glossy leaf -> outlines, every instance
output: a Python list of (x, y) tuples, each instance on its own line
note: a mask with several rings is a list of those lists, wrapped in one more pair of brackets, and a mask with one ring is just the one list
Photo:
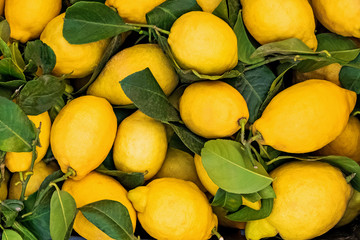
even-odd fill
[(151, 117), (160, 121), (166, 122), (171, 121), (180, 121), (179, 113), (177, 111), (170, 103), (161, 88), (152, 74), (149, 68), (132, 74), (120, 81), (121, 86), (126, 96), (130, 98), (139, 109), (145, 114)]
[(88, 220), (105, 233), (110, 237), (114, 239), (129, 240), (133, 240), (137, 239), (133, 233), (133, 228), (129, 213), (126, 207), (119, 202), (111, 200), (102, 200), (100, 201), (91, 203), (79, 208), (82, 213)]
[(9, 229), (5, 229), (2, 234), (2, 240), (23, 240), (23, 239), (20, 234), (13, 230)]
[(25, 76), (20, 68), (13, 62), (12, 58), (5, 58), (0, 60), (0, 74), (2, 75), (6, 75), (14, 78), (17, 79), (25, 80)]
[[(360, 94), (360, 69), (358, 69), (351, 67), (349, 67), (345, 66), (341, 68), (339, 75), (339, 79), (341, 83), (341, 85), (345, 88), (353, 91), (357, 93), (358, 94)], [(360, 66), (360, 55), (355, 59), (350, 63), (356, 64)]]
[(50, 74), (55, 66), (56, 62), (56, 57), (54, 52), (48, 45), (44, 43), (40, 40), (37, 40), (33, 41), (28, 41), (24, 52), (25, 56), (25, 60), (28, 62), (31, 60), (39, 67), (42, 69), (43, 74)]
[(0, 22), (0, 38), (5, 42), (9, 42), (10, 38), (10, 27), (7, 21), (8, 20), (4, 20)]
[(34, 125), (28, 118), (18, 105), (11, 101), (3, 97), (0, 97), (0, 150), (7, 152), (28, 152), (32, 150), (32, 142), (35, 138), (35, 129)]
[(221, 188), (228, 192), (240, 194), (245, 194), (257, 192), (263, 189), (271, 184), (272, 180), (268, 175), (260, 163), (256, 163), (256, 167), (253, 167), (248, 155), (242, 145), (238, 142), (228, 140), (218, 139), (206, 142), (204, 147), (201, 152), (201, 157), (203, 165), (212, 181)]
[(26, 81), (24, 80), (10, 80), (12, 81), (8, 81), (4, 82), (0, 81), (0, 87), (3, 87), (15, 90), (16, 89), (20, 87), (22, 85), (26, 84)]
[(222, 207), (228, 211), (231, 212), (237, 211), (240, 207), (242, 204), (242, 197), (240, 194), (236, 194), (227, 192), (222, 189), (219, 188), (215, 195), (213, 200), (211, 203), (212, 206), (215, 206)]
[(261, 207), (259, 210), (255, 210), (246, 206), (243, 207), (238, 211), (234, 213), (228, 215), (225, 217), (233, 221), (246, 222), (265, 218), (269, 216), (271, 212), (273, 207), (273, 203), (274, 199), (265, 199), (261, 200)]
[(67, 9), (64, 22), (63, 34), (65, 39), (72, 44), (84, 44), (112, 37), (124, 32), (137, 29), (137, 28), (126, 24), (121, 18), (116, 11), (114, 11), (109, 7), (101, 3), (81, 1), (76, 3)]
[(13, 42), (10, 46), (11, 55), (14, 63), (21, 69), (23, 70), (25, 66), (25, 63), (21, 53), (18, 47), (19, 43), (17, 42)]
[[(11, 227), (14, 223), (18, 214), (18, 213), (21, 209), (18, 211), (9, 205), (6, 201), (2, 201), (0, 204), (0, 211), (1, 219), (4, 223), (4, 226), (7, 227)], [(14, 200), (17, 201), (19, 200)], [(10, 201), (12, 201), (11, 199)]]
[(19, 106), (23, 109), (26, 114), (31, 115), (37, 115), (44, 112), (48, 110), (55, 105), (59, 97), (61, 97), (65, 90), (65, 85), (64, 81), (54, 76), (50, 75), (43, 75), (38, 78), (34, 80), (28, 82), (23, 88), (20, 93), (18, 97), (18, 102)]
[(20, 234), (23, 239), (24, 240), (38, 240), (31, 231), (29, 231), (26, 227), (19, 223), (20, 222), (15, 221), (15, 222), (12, 227), (15, 230)]
[(228, 15), (228, 11), (227, 0), (222, 0), (216, 8), (212, 13), (214, 15), (222, 19), (226, 22), (228, 23), (229, 19)]
[(229, 21), (228, 21), (232, 29), (237, 21), (238, 15), (241, 7), (240, 5), (240, 1), (236, 0), (227, 0), (228, 12), (228, 17)]

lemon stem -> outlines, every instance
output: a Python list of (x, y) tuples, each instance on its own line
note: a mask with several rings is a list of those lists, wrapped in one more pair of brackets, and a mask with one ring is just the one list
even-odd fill
[(241, 143), (244, 145), (246, 144), (245, 139), (245, 126), (247, 122), (247, 119), (245, 118), (241, 118), (239, 121), (240, 128), (241, 132), (240, 139)]
[(224, 240), (224, 238), (218, 233), (220, 232), (217, 232), (216, 228), (213, 228), (212, 230), (212, 234), (216, 236), (219, 240)]
[(126, 23), (126, 24), (131, 26), (138, 27), (138, 30), (141, 30), (141, 28), (149, 28), (154, 30), (165, 34), (168, 35), (170, 34), (170, 32), (166, 30), (160, 28), (155, 25), (142, 24), (130, 23)]

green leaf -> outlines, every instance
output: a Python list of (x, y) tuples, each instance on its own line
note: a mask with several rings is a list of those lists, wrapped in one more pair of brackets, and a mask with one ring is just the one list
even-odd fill
[(237, 20), (234, 27), (234, 31), (237, 37), (238, 49), (238, 59), (243, 62), (247, 64), (252, 64), (260, 62), (264, 60), (265, 59), (261, 57), (257, 58), (251, 58), (250, 56), (254, 53), (256, 49), (255, 48), (249, 39), (248, 35), (247, 34), (246, 29), (243, 22), (242, 15), (242, 11), (239, 11), (237, 18)]
[(111, 200), (103, 200), (91, 203), (79, 208), (83, 215), (92, 223), (111, 238), (115, 239), (128, 240), (132, 240), (137, 239), (133, 233), (133, 228), (129, 213), (126, 207), (119, 202)]
[(212, 13), (214, 15), (222, 19), (226, 22), (228, 23), (229, 22), (228, 15), (228, 11), (227, 0), (222, 0), (217, 7)]
[(0, 61), (0, 73), (1, 75), (5, 75), (18, 79), (25, 80), (25, 76), (20, 68), (13, 62), (12, 58), (5, 58), (1, 60)]
[(225, 208), (227, 211), (232, 212), (237, 211), (240, 207), (242, 204), (242, 196), (239, 194), (230, 193), (220, 188), (219, 188), (215, 195), (213, 200), (211, 204), (212, 206), (216, 206)]
[(0, 97), (7, 98), (5, 99), (10, 99), (13, 93), (13, 92), (12, 90), (1, 87), (0, 88)]
[[(7, 227), (11, 227), (14, 223), (18, 214), (22, 209), (23, 207), (22, 202), (18, 201), (19, 200), (5, 200), (0, 203), (0, 207), (1, 219), (4, 223), (4, 226)], [(17, 205), (11, 205), (12, 203), (14, 204), (15, 203)]]
[(259, 191), (258, 193), (261, 197), (263, 199), (267, 199), (276, 198), (276, 196), (275, 192), (271, 186), (270, 185), (265, 188)]
[(265, 57), (270, 55), (279, 54), (283, 55), (296, 54), (318, 54), (313, 51), (303, 42), (300, 39), (294, 38), (284, 40), (265, 44), (256, 49), (254, 53), (251, 56), (251, 58), (258, 58)]
[(171, 121), (180, 121), (179, 113), (177, 111), (171, 104), (164, 93), (154, 77), (151, 72), (149, 68), (143, 70), (132, 74), (120, 81), (121, 86), (126, 96), (130, 98), (139, 109), (145, 114), (151, 117), (160, 121), (166, 122)]
[(28, 118), (18, 105), (11, 101), (3, 97), (0, 97), (0, 150), (7, 152), (28, 152), (32, 150), (32, 142), (35, 138), (35, 129), (34, 125)]
[[(340, 71), (339, 75), (339, 79), (342, 86), (347, 89), (351, 90), (357, 93), (358, 94), (360, 94), (360, 69), (355, 68), (351, 67), (343, 66)], [(356, 64), (360, 66), (360, 55), (350, 63)]]
[(187, 148), (188, 148), (194, 153), (201, 155), (201, 150), (203, 147), (205, 143), (206, 139), (199, 136), (190, 131), (190, 130), (183, 125), (178, 123), (169, 123), (169, 124), (172, 128), (176, 134), (181, 140)]
[(72, 44), (84, 44), (112, 37), (124, 32), (138, 29), (130, 25), (126, 25), (119, 15), (109, 7), (101, 3), (95, 2), (82, 2), (84, 1), (76, 3), (67, 9), (64, 22), (63, 34), (65, 39)]
[(82, 1), (94, 2), (98, 2), (105, 3), (105, 0), (70, 0), (71, 5), (72, 4), (76, 4), (74, 3)]
[(225, 217), (229, 219), (229, 220), (243, 222), (251, 221), (265, 218), (269, 216), (272, 210), (273, 204), (274, 199), (265, 199), (261, 200), (261, 207), (259, 210), (255, 210), (246, 206), (243, 207), (238, 211), (234, 213), (230, 214)]
[(10, 48), (7, 43), (8, 42), (3, 41), (0, 37), (0, 50), (3, 56), (3, 58), (12, 58), (12, 54)]
[(13, 42), (10, 46), (11, 53), (13, 61), (19, 68), (23, 70), (25, 67), (25, 63), (21, 53), (18, 47), (19, 42)]
[(56, 190), (53, 194), (51, 199), (50, 208), (50, 234), (53, 240), (61, 240), (68, 239), (71, 233), (72, 229), (73, 222), (75, 218), (77, 212), (75, 200), (73, 198), (68, 192), (60, 190)]
[(193, 152), (187, 147), (185, 145), (182, 141), (177, 134), (173, 134), (170, 139), (169, 142), (168, 147), (170, 147), (181, 150), (190, 154), (193, 155)]
[(110, 176), (114, 177), (128, 190), (144, 184), (144, 173), (136, 172), (125, 172), (118, 170), (110, 170), (105, 167), (106, 166), (100, 165), (96, 170), (97, 172)]
[(20, 93), (18, 97), (18, 102), (19, 106), (23, 109), (26, 114), (31, 115), (37, 115), (44, 112), (48, 110), (55, 105), (59, 97), (61, 97), (65, 90), (65, 85), (64, 81), (54, 76), (50, 75), (43, 75), (38, 78), (34, 80), (28, 82), (23, 88)]
[(39, 68), (40, 66), (44, 74), (50, 74), (55, 66), (56, 62), (56, 57), (54, 52), (48, 45), (44, 43), (40, 40), (37, 40), (33, 41), (28, 41), (24, 52), (25, 56), (25, 59), (28, 63), (31, 59)]
[(263, 189), (271, 184), (272, 180), (268, 175), (260, 163), (256, 163), (256, 167), (253, 167), (248, 155), (242, 145), (238, 142), (228, 140), (218, 139), (206, 142), (204, 147), (201, 152), (201, 157), (203, 165), (212, 181), (221, 188), (228, 192), (240, 194), (245, 194), (257, 192)]
[(26, 81), (24, 80), (10, 80), (12, 81), (8, 81), (4, 82), (0, 81), (0, 87), (3, 87), (15, 90), (16, 89), (20, 87), (22, 85), (26, 84)]
[(3, 41), (7, 43), (8, 41), (9, 43), (10, 37), (10, 27), (7, 21), (5, 20), (4, 20), (0, 22), (0, 37)]
[(247, 104), (249, 111), (250, 116), (249, 117), (249, 122), (252, 123), (257, 119), (258, 113), (261, 106), (265, 100), (269, 90), (270, 90), (271, 85), (276, 78), (272, 71), (266, 66), (263, 66), (247, 71), (244, 74), (237, 78), (226, 81), (228, 83), (238, 90), (244, 98)]
[(261, 200), (261, 195), (257, 192), (254, 193), (246, 194), (241, 195), (245, 198), (245, 199), (253, 203), (258, 201)]
[(24, 240), (39, 240), (34, 236), (35, 235), (31, 232), (25, 227), (21, 224), (19, 222), (15, 221), (14, 225), (11, 227), (19, 233)]
[(2, 240), (23, 240), (23, 239), (20, 234), (19, 235), (16, 231), (9, 229), (5, 229), (2, 234)]
[(52, 123), (62, 108), (66, 105), (64, 100), (63, 97), (61, 97), (53, 99), (55, 102), (53, 106), (48, 110), (49, 114), (49, 115), (50, 116)]
[(157, 27), (165, 30), (169, 30), (177, 18), (186, 13), (192, 11), (201, 11), (200, 7), (195, 0), (168, 0), (153, 9), (153, 10), (146, 14), (147, 23), (152, 25), (156, 25)]
[(228, 16), (230, 27), (231, 25), (232, 29), (237, 21), (238, 15), (241, 7), (240, 5), (240, 1), (236, 0), (227, 0), (228, 12)]

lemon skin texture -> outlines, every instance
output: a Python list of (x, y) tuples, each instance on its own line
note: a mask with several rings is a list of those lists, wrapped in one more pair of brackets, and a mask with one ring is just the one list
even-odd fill
[[(38, 190), (41, 184), (45, 179), (48, 176), (59, 169), (58, 165), (54, 162), (50, 162), (49, 164), (45, 164), (42, 160), (40, 162), (34, 165), (33, 171), (33, 175), (31, 176), (26, 188), (25, 193), (25, 197), (29, 196), (34, 193)], [(8, 198), (11, 199), (15, 199), (19, 200), (21, 195), (22, 188), (22, 184), (15, 184), (19, 182), (20, 182), (20, 178), (19, 173), (14, 173), (11, 178), (9, 188), (9, 194)]]
[(120, 83), (124, 78), (136, 72), (149, 68), (158, 83), (166, 95), (168, 95), (174, 90), (178, 83), (178, 77), (170, 62), (159, 46), (156, 44), (140, 44), (124, 49), (111, 58), (96, 80), (90, 85), (87, 91), (88, 94), (106, 98), (109, 102), (115, 105), (125, 105), (133, 103), (126, 95), (122, 89)]
[(196, 134), (206, 138), (218, 138), (230, 136), (237, 132), (240, 128), (239, 120), (242, 118), (249, 119), (249, 114), (247, 105), (241, 94), (229, 84), (219, 81), (202, 81), (191, 84), (187, 87), (180, 99), (179, 105), (181, 118), (189, 129)]
[(204, 193), (192, 182), (174, 178), (160, 178), (152, 181), (146, 186), (141, 186), (129, 191), (128, 196), (138, 214), (138, 218), (145, 231), (153, 237), (159, 240), (164, 240), (168, 239), (177, 240), (203, 240), (211, 238), (211, 230), (217, 226), (217, 217), (213, 213), (210, 205)]
[(70, 44), (63, 36), (63, 29), (65, 13), (58, 16), (49, 22), (41, 34), (40, 39), (42, 41), (52, 48), (56, 56), (56, 64), (53, 70), (53, 74), (59, 76), (66, 74), (71, 74), (66, 78), (82, 78), (92, 73), (95, 68), (99, 63), (104, 52), (108, 44), (109, 40), (102, 40), (95, 42), (84, 44)]
[(356, 93), (342, 88), (326, 80), (311, 79), (294, 85), (282, 91), (273, 98), (265, 109), (261, 117), (254, 122), (252, 129), (254, 134), (260, 133), (262, 136), (261, 144), (269, 145), (278, 150), (291, 153), (305, 153), (317, 150), (334, 140), (344, 129), (349, 119), (349, 115), (355, 106), (356, 98)]
[(4, 6), (5, 0), (0, 0), (0, 15), (3, 15), (4, 13)]
[(147, 23), (146, 18), (146, 14), (162, 3), (166, 1), (164, 0), (154, 0), (150, 1), (146, 0), (106, 0), (105, 4), (110, 7), (114, 7), (117, 11), (119, 15), (125, 22), (132, 23), (140, 23), (145, 24)]
[(5, 17), (9, 24), (11, 30), (10, 37), (23, 43), (27, 42), (29, 40), (33, 39), (38, 38), (45, 27), (51, 20), (59, 14), (62, 6), (62, 0), (55, 0), (51, 1), (45, 0), (34, 0), (30, 1), (26, 0), (6, 0), (5, 9)]
[(174, 56), (178, 64), (184, 69), (191, 69), (195, 70), (199, 73), (209, 75), (220, 75), (234, 68), (238, 62), (237, 38), (234, 32), (228, 24), (221, 19), (210, 13), (197, 11), (193, 11), (184, 14), (176, 20), (170, 30), (168, 41)]
[[(39, 146), (36, 147), (37, 157), (35, 160), (35, 164), (39, 162), (45, 155), (49, 146), (50, 138), (51, 120), (49, 115), (47, 111), (38, 115), (28, 115), (28, 117), (34, 124), (37, 129), (41, 124), (39, 139), (41, 147)], [(32, 159), (32, 152), (7, 152), (5, 158), (5, 164), (9, 171), (14, 172), (26, 171), (30, 168)]]
[(357, 0), (317, 0), (311, 2), (314, 13), (317, 19), (330, 31), (343, 36), (349, 36), (353, 37), (360, 38), (360, 21), (359, 17), (360, 11), (360, 2)]
[(266, 0), (240, 0), (243, 7), (243, 20), (246, 27), (250, 33), (260, 44), (264, 44), (292, 38), (297, 38), (301, 40), (310, 48), (314, 50), (317, 48), (317, 40), (315, 36), (315, 21), (312, 9), (308, 1), (300, 0), (290, 0), (286, 1), (278, 0), (274, 0), (270, 1)]
[(351, 195), (351, 187), (346, 181), (340, 170), (326, 163), (320, 162), (301, 162), (297, 161), (282, 165), (269, 174), (274, 179), (273, 186), (276, 196), (271, 214), (267, 219), (271, 225), (275, 227), (283, 239), (310, 239), (323, 234), (336, 225), (343, 215), (345, 211)]
[(119, 170), (129, 172), (141, 172), (146, 173), (144, 177), (147, 180), (153, 177), (160, 169), (165, 159), (168, 143), (164, 124), (147, 116), (139, 110), (129, 116), (120, 123), (117, 133), (113, 149), (113, 156), (115, 167)]
[(79, 180), (101, 164), (109, 153), (115, 139), (117, 124), (117, 119), (110, 103), (105, 99), (93, 96), (82, 96), (73, 100), (64, 107), (59, 113), (55, 119), (51, 131), (50, 140), (52, 151), (63, 172), (66, 173), (70, 167), (76, 171), (76, 175), (74, 179)]
[[(136, 212), (127, 197), (127, 192), (123, 186), (117, 181), (111, 177), (95, 172), (91, 172), (79, 181), (68, 179), (63, 183), (62, 189), (70, 194), (75, 200), (77, 208), (79, 208), (85, 205), (102, 200), (113, 200), (119, 202), (126, 207), (129, 213), (134, 231), (136, 226)], [(86, 219), (82, 213), (78, 210), (74, 223), (74, 230), (80, 235), (86, 239), (91, 240), (108, 240), (112, 239), (98, 228)], [(123, 216), (119, 216), (120, 219)]]
[(345, 128), (341, 134), (334, 140), (316, 152), (320, 155), (326, 156), (329, 155), (345, 156), (350, 158), (359, 163), (360, 163), (360, 122), (358, 118), (351, 116)]
[(5, 171), (5, 175), (2, 179), (0, 183), (0, 201), (2, 201), (6, 199), (7, 199), (8, 193), (8, 184), (10, 177), (10, 175), (8, 171)]
[(212, 13), (219, 5), (221, 1), (222, 0), (197, 0), (197, 3), (205, 13), (206, 12)]
[(294, 78), (294, 83), (298, 83), (309, 79), (321, 79), (330, 81), (339, 86), (341, 86), (341, 84), (339, 78), (339, 74), (342, 67), (341, 65), (337, 63), (332, 63), (334, 64), (331, 64), (313, 71), (303, 73), (298, 71), (295, 71)]

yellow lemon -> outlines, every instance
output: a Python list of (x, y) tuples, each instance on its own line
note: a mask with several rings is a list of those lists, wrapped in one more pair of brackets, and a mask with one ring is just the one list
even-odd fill
[(11, 38), (18, 40), (24, 43), (32, 39), (38, 38), (48, 22), (49, 22), (55, 17), (59, 14), (62, 6), (62, 0), (55, 0), (51, 1), (45, 0), (35, 0), (31, 1), (25, 0), (6, 0), (5, 9), (5, 17), (8, 22), (10, 26), (11, 32)]
[[(271, 214), (265, 219), (261, 220), (262, 224), (255, 224), (246, 224), (246, 233), (247, 239), (260, 239), (259, 236), (264, 237), (268, 237), (275, 236), (277, 231), (284, 240), (296, 240), (311, 239), (323, 234), (335, 226), (344, 214), (351, 195), (352, 188), (346, 181), (341, 171), (327, 163), (319, 162), (297, 161), (281, 165), (269, 174), (274, 179), (273, 186), (276, 196)], [(258, 233), (267, 228), (266, 232)]]
[[(50, 162), (49, 164), (45, 164), (42, 160), (40, 162), (34, 165), (33, 171), (33, 175), (31, 176), (26, 188), (24, 197), (25, 196), (26, 197), (36, 192), (39, 188), (41, 184), (47, 176), (48, 176), (59, 169), (59, 168), (55, 162)], [(22, 189), (22, 185), (16, 183), (20, 182), (20, 178), (19, 173), (14, 173), (11, 178), (9, 188), (9, 194), (8, 198), (11, 199), (20, 199)], [(27, 173), (25, 172), (24, 176)]]
[(360, 164), (360, 122), (358, 118), (351, 116), (345, 128), (341, 134), (334, 140), (316, 152), (319, 154), (324, 156), (331, 155), (345, 156), (350, 158), (354, 160)]
[(2, 177), (0, 181), (0, 201), (2, 201), (6, 199), (7, 199), (8, 193), (8, 184), (10, 177), (9, 171), (5, 170), (5, 175), (3, 176)]
[(193, 11), (184, 14), (176, 20), (170, 30), (168, 41), (174, 56), (180, 66), (184, 69), (192, 69), (202, 74), (213, 75), (220, 75), (234, 68), (238, 62), (237, 38), (234, 32), (226, 22), (212, 14), (207, 12)]
[(294, 85), (282, 91), (273, 98), (265, 109), (262, 115), (253, 125), (253, 133), (260, 132), (262, 136), (260, 143), (270, 146), (281, 151), (293, 153), (305, 153), (317, 150), (334, 140), (344, 129), (348, 121), (349, 115), (355, 106), (356, 98), (356, 93), (342, 88), (326, 80), (311, 79)]
[[(35, 159), (35, 163), (38, 163), (45, 155), (49, 146), (50, 138), (51, 120), (49, 115), (47, 111), (38, 115), (28, 115), (28, 118), (35, 124), (36, 129), (41, 125), (39, 139), (41, 147), (37, 146), (36, 148), (37, 154), (37, 158)], [(31, 165), (32, 157), (32, 152), (7, 152), (5, 158), (5, 164), (8, 169), (12, 172), (16, 172), (25, 171), (29, 169)]]
[(198, 5), (201, 7), (204, 12), (207, 12), (212, 13), (219, 5), (221, 1), (222, 0), (197, 0)]
[(170, 62), (159, 46), (156, 44), (140, 44), (124, 49), (111, 58), (95, 81), (89, 87), (87, 92), (88, 94), (106, 98), (111, 103), (117, 105), (125, 105), (133, 103), (126, 95), (122, 89), (119, 82), (128, 76), (136, 72), (149, 68), (162, 89), (166, 95), (170, 94), (178, 84), (178, 77)]
[(345, 225), (353, 221), (360, 213), (360, 192), (357, 191), (353, 189), (353, 193), (352, 196), (349, 201), (348, 205), (344, 214), (341, 219), (337, 224), (336, 227), (340, 227)]
[(70, 167), (76, 171), (76, 175), (74, 179), (79, 180), (102, 163), (108, 154), (113, 144), (116, 135), (117, 121), (114, 111), (108, 101), (102, 98), (91, 96), (82, 96), (73, 100), (64, 107), (59, 113), (55, 119), (51, 131), (50, 140), (52, 151), (63, 172), (66, 173)]
[(113, 156), (115, 167), (120, 170), (128, 172), (146, 172), (145, 176), (145, 180), (152, 178), (160, 169), (165, 158), (167, 149), (167, 138), (164, 124), (147, 116), (140, 111), (137, 111), (129, 116), (120, 123), (117, 133), (113, 149)]
[(96, 42), (84, 44), (70, 44), (63, 36), (63, 28), (65, 13), (58, 16), (49, 22), (41, 34), (40, 39), (45, 43), (52, 48), (56, 56), (56, 64), (52, 74), (58, 75), (69, 74), (68, 78), (81, 78), (90, 74), (99, 63), (104, 52), (108, 44), (108, 40), (101, 40)]
[[(117, 181), (111, 177), (95, 172), (91, 172), (79, 181), (68, 179), (63, 183), (62, 189), (70, 194), (75, 200), (77, 208), (79, 208), (85, 205), (102, 200), (111, 200), (118, 201), (127, 208), (133, 226), (133, 230), (135, 230), (136, 224), (136, 213), (133, 207), (127, 197), (127, 192), (123, 186)], [(104, 240), (108, 240), (112, 239), (98, 228), (86, 219), (80, 210), (76, 215), (73, 228), (76, 232), (83, 237), (89, 240), (94, 240), (99, 239)], [(120, 219), (123, 216), (119, 216)]]
[(150, 1), (146, 0), (106, 0), (105, 4), (108, 6), (113, 7), (115, 8), (120, 16), (125, 22), (136, 23), (141, 23), (145, 24), (147, 23), (146, 18), (146, 14), (162, 3), (166, 1), (164, 0), (154, 0)]
[(166, 156), (164, 161), (160, 169), (157, 173), (153, 178), (154, 179), (158, 178), (171, 177), (194, 182), (198, 186), (201, 191), (206, 191), (199, 178), (196, 171), (194, 159), (189, 153), (173, 148), (168, 148)]
[(294, 83), (296, 83), (304, 81), (310, 79), (320, 79), (327, 80), (334, 83), (339, 86), (341, 86), (341, 84), (339, 78), (339, 74), (342, 67), (341, 65), (337, 63), (332, 63), (334, 64), (331, 64), (313, 71), (307, 72), (302, 73), (304, 72), (295, 71), (294, 78), (293, 76)]
[(180, 99), (180, 115), (186, 126), (193, 132), (205, 138), (218, 138), (230, 136), (237, 132), (240, 128), (239, 120), (243, 118), (248, 119), (249, 115), (247, 104), (241, 94), (229, 84), (219, 81), (199, 81), (187, 87)]
[(315, 36), (315, 21), (312, 9), (308, 1), (302, 0), (290, 0), (286, 1), (278, 0), (240, 0), (243, 7), (243, 20), (246, 27), (250, 33), (260, 44), (264, 44), (291, 38), (297, 38), (301, 40), (310, 48), (314, 50), (317, 48), (317, 40)]
[(201, 240), (210, 239), (212, 230), (217, 227), (217, 217), (213, 213), (210, 205), (204, 193), (192, 182), (174, 178), (160, 178), (152, 181), (146, 186), (141, 186), (129, 191), (128, 196), (138, 214), (138, 218), (142, 226), (148, 234), (157, 239), (162, 240), (170, 239), (175, 240)]
[(0, 0), (0, 15), (3, 15), (4, 11), (4, 6), (5, 0)]
[(311, 2), (314, 13), (317, 19), (329, 30), (340, 35), (345, 36), (352, 36), (360, 39), (360, 22), (359, 18), (360, 10), (360, 2), (357, 0), (317, 0)]

